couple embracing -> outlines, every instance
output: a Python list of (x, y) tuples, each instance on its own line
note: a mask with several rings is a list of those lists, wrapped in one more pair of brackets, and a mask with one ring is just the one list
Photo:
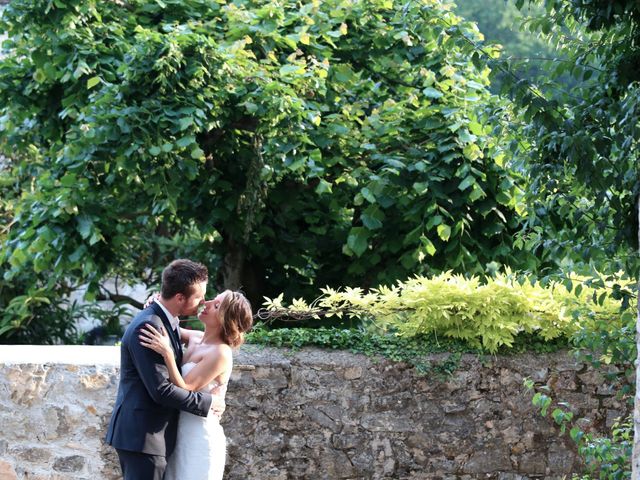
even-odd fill
[[(124, 480), (197, 480), (222, 479), (225, 464), (226, 440), (219, 421), (225, 406), (226, 386), (232, 371), (232, 350), (243, 343), (244, 333), (251, 328), (253, 319), (249, 301), (240, 293), (228, 290), (205, 302), (208, 273), (207, 268), (199, 263), (181, 259), (173, 262), (163, 270), (161, 294), (134, 318), (122, 336), (120, 378), (116, 401), (105, 440), (117, 450)], [(195, 315), (203, 305), (198, 317), (204, 325), (204, 332), (179, 328), (179, 315)]]

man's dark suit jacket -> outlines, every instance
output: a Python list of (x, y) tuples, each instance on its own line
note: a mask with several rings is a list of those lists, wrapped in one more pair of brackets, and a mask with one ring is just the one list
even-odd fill
[(169, 333), (176, 357), (176, 362), (180, 366), (182, 362), (182, 352), (179, 340), (175, 334), (162, 308), (156, 303), (152, 303), (149, 307), (143, 310), (135, 317), (127, 328), (122, 339), (121, 352), (120, 378), (117, 396), (106, 438), (107, 443), (118, 449), (155, 455), (170, 456), (175, 446), (179, 410), (183, 410), (199, 416), (207, 416), (212, 402), (211, 394), (187, 391), (172, 384), (169, 380), (167, 368), (161, 355), (148, 348), (141, 345), (138, 338), (140, 330), (145, 324), (150, 323), (158, 329), (162, 325)]

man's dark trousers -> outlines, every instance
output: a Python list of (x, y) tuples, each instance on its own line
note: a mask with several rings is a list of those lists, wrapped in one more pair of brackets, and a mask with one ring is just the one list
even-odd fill
[(119, 458), (123, 476), (123, 480), (138, 480), (142, 479), (157, 480), (162, 480), (167, 464), (166, 457), (157, 455), (150, 455), (138, 452), (134, 452), (118, 449), (116, 449)]

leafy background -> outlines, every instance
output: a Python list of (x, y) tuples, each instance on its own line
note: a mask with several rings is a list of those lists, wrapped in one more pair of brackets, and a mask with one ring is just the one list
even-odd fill
[(481, 273), (503, 265), (530, 270), (538, 265), (536, 257), (513, 243), (523, 223), (523, 175), (509, 168), (510, 154), (491, 133), (495, 126), (481, 113), (488, 106), (502, 103), (488, 91), (490, 71), (473, 44), (482, 38), (474, 24), (462, 20), (448, 3), (312, 2), (299, 9), (293, 1), (283, 8), (269, 2), (139, 1), (126, 4), (89, 2), (16, 2), (6, 7), (1, 25), (11, 38), (2, 44), (6, 55), (0, 67), (1, 147), (12, 160), (3, 172), (5, 228), (0, 259), (4, 267), (5, 303), (25, 288), (34, 299), (57, 297), (87, 284), (89, 299), (121, 298), (104, 284), (108, 278), (157, 286), (159, 270), (174, 257), (199, 258), (215, 272), (215, 288), (243, 288), (256, 305), (268, 294), (315, 295), (316, 285), (376, 285), (419, 273), (456, 272)]
[[(267, 317), (283, 322), (259, 325), (251, 341), (298, 347), (308, 344), (348, 348), (410, 362), (427, 373), (419, 358), (436, 344), (454, 352), (439, 372), (451, 373), (460, 352), (571, 346), (596, 367), (616, 365), (614, 380), (622, 397), (633, 396), (636, 350), (634, 317), (637, 298), (640, 176), (638, 170), (640, 51), (640, 8), (637, 1), (561, 0), (477, 0), (365, 1), (173, 0), (105, 2), (72, 0), (12, 0), (0, 18), (0, 141), (0, 333), (2, 343), (78, 343), (77, 320), (90, 315), (109, 332), (118, 333), (128, 305), (142, 306), (117, 285), (138, 284), (157, 290), (161, 268), (175, 257), (194, 257), (213, 271), (213, 289), (244, 288), (256, 308), (269, 296)], [(622, 418), (608, 438), (594, 438), (544, 387), (530, 384), (535, 404), (575, 440), (594, 478), (631, 478), (632, 420)], [(330, 311), (346, 329), (272, 329), (302, 311), (314, 326), (327, 325)], [(83, 291), (83, 303), (71, 300)]]

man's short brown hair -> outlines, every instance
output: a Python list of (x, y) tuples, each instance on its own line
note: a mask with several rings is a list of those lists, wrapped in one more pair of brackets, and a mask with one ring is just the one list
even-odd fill
[(207, 267), (199, 263), (186, 259), (177, 259), (172, 262), (163, 270), (162, 277), (161, 296), (166, 299), (169, 299), (180, 293), (189, 298), (193, 293), (195, 284), (208, 281), (208, 271)]

